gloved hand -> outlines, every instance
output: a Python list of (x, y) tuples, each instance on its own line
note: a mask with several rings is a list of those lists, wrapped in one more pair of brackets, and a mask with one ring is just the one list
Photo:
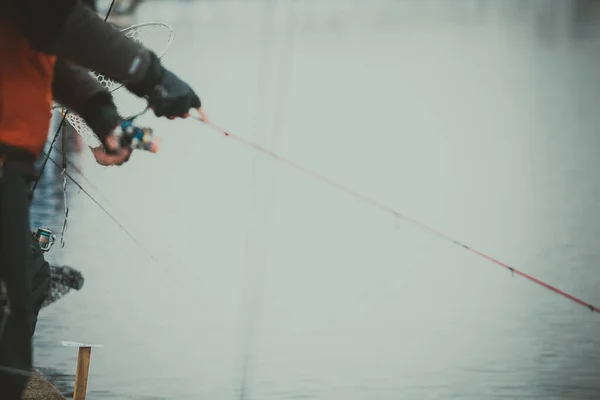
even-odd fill
[(149, 98), (149, 105), (154, 111), (155, 115), (159, 117), (164, 116), (171, 118), (178, 117), (186, 117), (191, 108), (198, 109), (201, 105), (200, 99), (188, 85), (171, 72), (165, 69), (161, 81), (153, 90)]
[(91, 150), (98, 164), (105, 166), (111, 166), (115, 165), (119, 166), (128, 161), (132, 153), (132, 149), (127, 147), (121, 148), (116, 136), (112, 135), (112, 133), (122, 121), (109, 92), (100, 92), (92, 97), (85, 106), (81, 115), (100, 140), (103, 146)]
[(149, 52), (148, 55), (150, 59), (146, 75), (142, 81), (134, 85), (128, 85), (128, 89), (133, 93), (141, 97), (146, 97), (156, 116), (160, 117), (164, 116), (172, 119), (176, 117), (186, 118), (191, 108), (197, 109), (201, 106), (201, 102), (198, 96), (189, 85), (174, 74), (162, 66), (160, 61), (154, 53)]
[(122, 121), (109, 92), (100, 92), (95, 95), (87, 102), (82, 109), (81, 116), (98, 137), (105, 149), (109, 153), (115, 149), (114, 144), (106, 142), (109, 136)]

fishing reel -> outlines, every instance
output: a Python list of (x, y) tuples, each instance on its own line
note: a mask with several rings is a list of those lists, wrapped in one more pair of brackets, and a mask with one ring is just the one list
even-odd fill
[(133, 124), (133, 119), (128, 119), (122, 121), (113, 132), (113, 135), (117, 137), (119, 143), (119, 147), (124, 148), (139, 149), (149, 151), (155, 154), (158, 150), (158, 144), (153, 139), (153, 130), (148, 127), (138, 127)]
[(43, 252), (48, 252), (53, 245), (56, 239), (56, 237), (51, 230), (45, 227), (37, 228), (37, 232), (33, 232), (34, 236), (40, 247)]

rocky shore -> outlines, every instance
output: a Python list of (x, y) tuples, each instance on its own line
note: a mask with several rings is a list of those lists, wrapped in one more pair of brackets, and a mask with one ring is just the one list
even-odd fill
[(39, 373), (35, 372), (31, 378), (28, 385), (27, 389), (24, 394), (23, 400), (65, 400), (65, 397), (49, 382), (42, 376)]

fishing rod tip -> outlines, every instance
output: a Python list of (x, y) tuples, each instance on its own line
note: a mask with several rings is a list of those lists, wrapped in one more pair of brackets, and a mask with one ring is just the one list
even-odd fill
[(207, 117), (202, 108), (203, 107), (199, 107), (197, 110), (200, 116), (199, 119), (203, 122), (210, 124), (210, 123)]

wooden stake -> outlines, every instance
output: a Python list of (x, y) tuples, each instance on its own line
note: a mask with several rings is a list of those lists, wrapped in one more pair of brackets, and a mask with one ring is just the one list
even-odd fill
[(77, 367), (73, 400), (85, 400), (87, 387), (88, 375), (91, 353), (91, 347), (79, 347)]

